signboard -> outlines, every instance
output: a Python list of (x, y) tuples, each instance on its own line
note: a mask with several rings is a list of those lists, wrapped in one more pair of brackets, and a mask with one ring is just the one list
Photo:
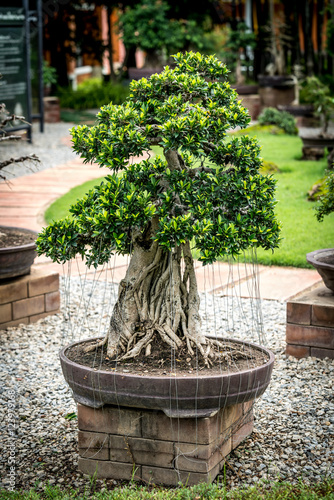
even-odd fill
[(8, 111), (17, 115), (25, 117), (27, 121), (31, 121), (30, 81), (29, 75), (28, 58), (29, 33), (27, 33), (28, 26), (26, 9), (15, 7), (0, 7), (0, 73), (2, 76), (0, 80), (0, 101), (5, 103)]

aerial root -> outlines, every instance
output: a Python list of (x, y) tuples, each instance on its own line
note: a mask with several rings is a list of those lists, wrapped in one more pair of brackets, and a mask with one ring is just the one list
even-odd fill
[(119, 358), (119, 361), (127, 359), (138, 357), (143, 348), (145, 348), (149, 344), (153, 336), (154, 332), (154, 330), (149, 330), (141, 340), (137, 342), (133, 348), (129, 351)]
[(99, 348), (100, 347), (104, 346), (107, 342), (108, 338), (108, 336), (106, 335), (103, 340), (94, 344), (88, 346), (84, 348), (84, 352), (87, 353), (95, 350)]

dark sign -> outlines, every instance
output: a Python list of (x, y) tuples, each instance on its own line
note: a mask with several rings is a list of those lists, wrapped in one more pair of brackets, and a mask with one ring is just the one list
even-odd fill
[(26, 20), (25, 10), (22, 8), (8, 7), (0, 7), (0, 73), (2, 76), (0, 80), (0, 101), (5, 103), (8, 111), (19, 116), (23, 116), (30, 121), (30, 109), (28, 85), (27, 51)]

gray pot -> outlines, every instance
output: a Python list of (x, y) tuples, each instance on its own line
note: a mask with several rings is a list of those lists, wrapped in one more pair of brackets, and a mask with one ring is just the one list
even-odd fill
[(324, 249), (318, 250), (311, 252), (306, 255), (307, 261), (313, 266), (314, 266), (322, 278), (326, 287), (334, 292), (334, 247), (329, 249)]
[[(0, 280), (8, 279), (28, 274), (36, 256), (36, 245), (34, 241), (23, 245), (0, 248)], [(0, 230), (1, 232), (1, 227), (15, 231), (19, 231), (35, 238), (37, 237), (37, 233), (31, 230), (22, 228), (4, 226), (0, 226)]]
[(237, 344), (250, 346), (263, 353), (268, 360), (263, 365), (238, 372), (218, 375), (207, 376), (198, 374), (187, 377), (166, 375), (162, 376), (149, 376), (94, 369), (76, 363), (69, 360), (66, 355), (69, 348), (88, 341), (76, 342), (60, 350), (60, 359), (63, 373), (66, 380), (73, 392), (73, 396), (76, 401), (90, 407), (99, 408), (107, 404), (157, 410), (162, 410), (168, 417), (210, 417), (226, 406), (247, 402), (261, 396), (269, 385), (274, 362), (274, 354), (266, 348), (233, 339), (227, 339)]

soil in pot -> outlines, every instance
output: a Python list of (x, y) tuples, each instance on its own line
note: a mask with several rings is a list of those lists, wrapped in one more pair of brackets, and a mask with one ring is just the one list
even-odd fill
[(115, 371), (146, 376), (162, 376), (171, 374), (184, 377), (193, 377), (197, 372), (202, 376), (237, 372), (260, 366), (267, 362), (269, 358), (265, 353), (251, 346), (242, 344), (224, 339), (223, 341), (226, 347), (220, 360), (213, 361), (213, 366), (208, 368), (200, 356), (191, 358), (186, 345), (174, 352), (168, 345), (156, 340), (152, 344), (152, 352), (150, 356), (145, 356), (144, 349), (139, 356), (134, 359), (126, 360), (120, 362), (113, 359), (109, 359), (106, 355), (106, 347), (100, 347), (88, 353), (84, 352), (85, 347), (94, 344), (90, 341), (74, 346), (67, 350), (66, 355), (72, 361), (78, 364), (94, 369), (105, 371)]
[(36, 236), (35, 234), (29, 233), (22, 230), (22, 231), (18, 228), (13, 228), (0, 226), (0, 248), (4, 248), (21, 246), (29, 244), (35, 242)]

